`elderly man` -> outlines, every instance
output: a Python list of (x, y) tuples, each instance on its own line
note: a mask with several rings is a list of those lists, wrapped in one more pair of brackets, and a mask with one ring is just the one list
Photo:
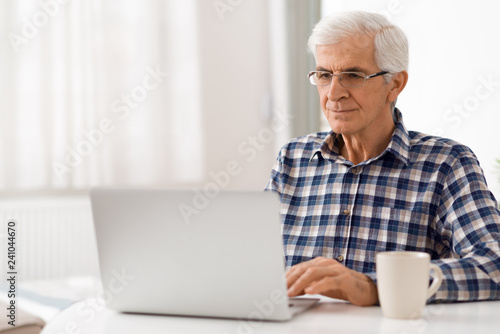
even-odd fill
[(309, 73), (310, 82), (317, 87), (323, 112), (332, 130), (328, 133), (315, 133), (292, 140), (281, 149), (266, 189), (278, 192), (282, 203), (282, 217), (289, 295), (320, 294), (349, 301), (357, 305), (372, 305), (378, 302), (375, 268), (375, 256), (377, 252), (398, 250), (427, 252), (444, 273), (445, 279), (433, 300), (458, 301), (489, 299), (500, 299), (500, 215), (494, 197), (488, 189), (477, 159), (469, 148), (451, 140), (406, 130), (399, 110), (394, 107), (398, 96), (403, 91), (408, 79), (408, 43), (403, 32), (380, 15), (366, 12), (347, 12), (326, 17), (317, 24), (309, 40), (309, 47), (316, 60), (316, 70)]

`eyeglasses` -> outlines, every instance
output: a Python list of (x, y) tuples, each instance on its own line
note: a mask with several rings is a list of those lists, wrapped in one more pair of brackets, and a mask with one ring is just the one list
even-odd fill
[(334, 76), (337, 76), (340, 84), (344, 87), (360, 87), (365, 84), (366, 80), (374, 77), (389, 73), (386, 71), (382, 71), (371, 75), (365, 76), (364, 72), (340, 72), (339, 74), (335, 74), (325, 71), (311, 71), (308, 75), (311, 84), (318, 86), (327, 86), (331, 84)]

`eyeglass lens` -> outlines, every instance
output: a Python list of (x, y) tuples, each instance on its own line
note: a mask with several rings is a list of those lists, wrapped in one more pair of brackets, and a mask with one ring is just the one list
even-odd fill
[(314, 72), (311, 76), (311, 83), (316, 85), (323, 86), (330, 85), (334, 76), (338, 76), (341, 84), (346, 87), (351, 87), (362, 86), (365, 82), (365, 77), (364, 73), (358, 72), (342, 72), (337, 75), (333, 75), (332, 73), (326, 72)]

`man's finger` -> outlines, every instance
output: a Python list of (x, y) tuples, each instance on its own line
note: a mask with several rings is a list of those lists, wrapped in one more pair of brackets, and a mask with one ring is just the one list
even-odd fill
[(287, 287), (289, 287), (293, 285), (301, 276), (304, 272), (306, 270), (307, 266), (301, 264), (293, 267), (286, 273)]
[(320, 294), (327, 295), (334, 298), (339, 298), (331, 296), (332, 292), (335, 293), (335, 291), (340, 291), (343, 284), (344, 277), (340, 276), (327, 276), (313, 283), (305, 289), (305, 293), (312, 294)]
[(314, 264), (313, 262), (314, 260), (315, 259), (297, 264), (293, 266), (287, 271), (285, 276), (287, 280), (287, 286), (289, 286), (295, 282), (303, 273), (307, 268)]
[(311, 266), (302, 270), (301, 274), (294, 282), (289, 285), (288, 294), (290, 297), (299, 295), (304, 293), (304, 289), (308, 287), (314, 282), (322, 279), (326, 276), (334, 276), (339, 275), (339, 271), (336, 268), (319, 266)]

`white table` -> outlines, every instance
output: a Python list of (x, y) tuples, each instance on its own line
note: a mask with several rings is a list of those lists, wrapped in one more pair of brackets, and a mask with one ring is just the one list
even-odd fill
[(115, 312), (95, 303), (95, 299), (88, 299), (73, 305), (59, 314), (47, 324), (42, 334), (85, 334), (118, 333), (122, 334), (133, 333), (205, 333), (229, 334), (290, 333), (312, 333), (316, 334), (327, 333), (392, 333), (397, 334), (436, 333), (442, 334), (449, 333), (457, 334), (464, 333), (500, 333), (500, 301), (493, 301), (427, 305), (423, 319), (415, 320), (395, 320), (383, 318), (380, 307), (358, 307), (342, 301), (322, 297), (320, 302), (313, 308), (287, 322), (250, 322), (243, 320), (218, 319), (187, 317), (125, 314)]

